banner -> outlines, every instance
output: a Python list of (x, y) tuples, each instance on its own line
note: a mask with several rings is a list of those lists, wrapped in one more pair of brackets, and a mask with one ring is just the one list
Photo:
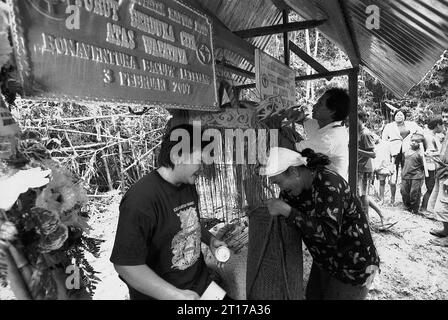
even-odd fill
[(286, 109), (296, 104), (295, 90), (296, 92), (295, 83), (295, 70), (294, 70), (278, 60), (265, 53), (259, 49), (256, 49), (255, 54), (256, 80), (256, 86), (261, 96), (260, 97), (262, 101), (276, 96), (281, 103), (281, 109)]
[(18, 65), (25, 96), (35, 98), (148, 106), (153, 105), (169, 108), (208, 111), (218, 110), (211, 23), (206, 16), (176, 0), (8, 0), (11, 10), (13, 38)]

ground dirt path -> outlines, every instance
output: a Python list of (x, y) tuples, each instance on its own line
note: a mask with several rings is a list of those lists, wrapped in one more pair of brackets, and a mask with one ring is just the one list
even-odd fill
[[(435, 246), (428, 242), (434, 237), (428, 233), (433, 227), (440, 227), (440, 223), (419, 215), (414, 215), (405, 211), (400, 207), (383, 206), (384, 215), (399, 222), (387, 232), (378, 232), (379, 220), (373, 211), (370, 216), (373, 237), (381, 258), (381, 274), (377, 275), (368, 299), (377, 300), (400, 299), (418, 300), (425, 299), (448, 299), (448, 248)], [(114, 240), (116, 227), (118, 220), (118, 206), (121, 196), (117, 193), (111, 193), (106, 197), (96, 198), (94, 208), (90, 222), (93, 230), (90, 236), (97, 237), (105, 240), (101, 248), (101, 255), (99, 259), (91, 258), (92, 266), (102, 274), (98, 275), (102, 280), (98, 285), (93, 299), (114, 299), (119, 300), (128, 299), (127, 289), (123, 282), (119, 279), (109, 259)], [(13, 295), (8, 288), (0, 288), (0, 299), (14, 299)], [(305, 254), (305, 263), (304, 270), (306, 282), (311, 262), (309, 255)]]

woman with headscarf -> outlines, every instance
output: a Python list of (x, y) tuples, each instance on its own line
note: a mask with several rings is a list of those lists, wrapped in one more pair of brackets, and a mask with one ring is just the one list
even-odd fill
[(286, 216), (286, 222), (296, 227), (301, 234), (304, 242), (313, 258), (313, 263), (306, 291), (306, 298), (312, 300), (353, 299), (364, 299), (367, 295), (368, 289), (379, 266), (379, 257), (371, 236), (367, 219), (358, 199), (350, 189), (348, 183), (337, 173), (326, 168), (330, 162), (327, 156), (317, 153), (309, 149), (303, 150), (301, 154), (284, 148), (272, 148), (264, 172), (272, 182), (281, 188), (280, 199), (271, 199), (266, 202), (269, 213), (273, 216)]
[(406, 121), (404, 110), (398, 109), (394, 114), (394, 122), (386, 124), (382, 133), (382, 140), (389, 142), (389, 149), (394, 160), (392, 160), (396, 167), (394, 174), (390, 179), (391, 197), (391, 203), (395, 203), (396, 186), (399, 173), (399, 168), (404, 166), (404, 153), (410, 150), (411, 140), (411, 136), (415, 133), (423, 134), (423, 130), (415, 121)]

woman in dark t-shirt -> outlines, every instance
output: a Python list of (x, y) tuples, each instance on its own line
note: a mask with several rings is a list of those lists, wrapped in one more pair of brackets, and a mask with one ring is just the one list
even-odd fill
[(313, 258), (313, 264), (306, 292), (307, 299), (365, 299), (369, 286), (379, 265), (379, 258), (371, 236), (368, 222), (359, 201), (350, 189), (346, 181), (337, 173), (325, 168), (329, 163), (328, 157), (314, 153), (310, 148), (302, 151), (303, 158), (299, 153), (283, 148), (272, 148), (264, 174), (270, 177), (272, 183), (278, 184), (281, 189), (280, 199), (271, 199), (267, 201), (269, 212), (272, 216), (282, 215), (286, 217), (286, 222), (295, 226), (302, 235), (304, 242)]

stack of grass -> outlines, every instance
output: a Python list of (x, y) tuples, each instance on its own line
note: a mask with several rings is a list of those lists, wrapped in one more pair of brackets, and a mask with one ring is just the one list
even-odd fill
[(68, 168), (83, 180), (90, 188), (89, 193), (104, 192), (120, 188), (125, 190), (146, 173), (152, 170), (156, 165), (155, 151), (160, 144), (160, 139), (170, 115), (166, 110), (159, 108), (151, 108), (141, 115), (133, 114), (127, 107), (117, 106), (102, 106), (98, 104), (82, 105), (71, 103), (42, 102), (30, 101), (17, 98), (13, 112), (21, 127), (23, 132), (28, 132), (30, 137), (38, 138), (51, 153), (52, 157)]
[[(266, 188), (267, 182), (266, 178), (258, 174), (260, 163), (254, 164), (248, 163), (249, 158), (248, 143), (244, 144), (244, 160), (246, 160), (244, 164), (237, 163), (237, 158), (236, 154), (241, 146), (227, 144), (224, 138), (222, 140), (222, 153), (218, 153), (214, 164), (205, 165), (201, 176), (197, 183), (201, 206), (201, 212), (203, 216), (211, 218), (216, 218), (228, 223), (234, 219), (240, 219), (245, 216), (248, 212), (262, 205), (264, 200), (268, 199), (271, 196)], [(269, 145), (269, 140), (257, 142), (258, 144), (265, 145)], [(220, 130), (222, 138), (226, 136), (223, 128), (214, 128)]]

